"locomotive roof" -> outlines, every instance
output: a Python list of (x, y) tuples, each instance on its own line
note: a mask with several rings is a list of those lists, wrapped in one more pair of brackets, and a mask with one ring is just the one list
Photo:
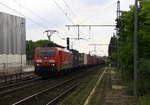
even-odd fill
[(65, 48), (55, 47), (38, 47), (35, 49), (45, 49), (43, 48), (50, 49), (57, 49), (61, 50), (65, 52), (68, 52), (73, 53), (71, 51)]

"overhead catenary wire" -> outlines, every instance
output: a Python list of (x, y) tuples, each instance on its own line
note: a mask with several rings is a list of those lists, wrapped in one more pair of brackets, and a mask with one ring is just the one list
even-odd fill
[[(97, 15), (98, 14), (100, 13), (95, 13), (95, 15), (89, 16), (89, 17), (84, 19), (84, 20), (81, 21), (81, 25), (82, 24), (92, 19), (93, 17), (94, 19)], [(116, 3), (116, 1), (112, 1), (108, 4), (107, 4), (101, 9), (98, 11), (101, 12), (102, 10), (102, 12), (107, 8), (111, 6), (115, 3)]]
[(50, 24), (48, 25), (51, 25), (55, 27), (59, 27), (54, 24), (48, 21), (46, 21), (48, 20), (44, 18), (39, 15), (29, 8), (28, 8), (24, 6), (16, 0), (11, 0), (18, 5), (19, 5), (27, 11), (31, 13), (31, 14), (36, 16), (37, 17), (41, 20), (43, 20), (48, 23)]
[(14, 9), (5, 4), (6, 3), (0, 2), (0, 4), (9, 9), (22, 16), (25, 17), (33, 23), (39, 26), (44, 29), (46, 29), (46, 27), (42, 25), (39, 23), (38, 23), (30, 18), (21, 13)]
[[(76, 13), (69, 5), (66, 1), (67, 0), (61, 0), (63, 1), (65, 5), (70, 11), (74, 16), (75, 17), (77, 18), (78, 17)], [(77, 24), (78, 22), (81, 23), (80, 20), (76, 19)]]
[[(54, 0), (52, 0), (57, 7), (57, 8), (61, 10), (62, 12), (72, 24), (76, 24), (74, 22), (68, 15), (62, 7)], [(67, 4), (67, 7), (71, 9), (68, 4), (64, 1), (63, 1), (66, 6)], [(75, 28), (74, 29), (73, 27), (74, 31), (76, 31)], [(71, 34), (72, 34), (70, 31), (68, 32)]]
[(62, 12), (72, 24), (75, 24), (73, 20), (69, 17), (63, 8), (54, 0), (52, 0), (57, 7), (58, 8), (62, 11)]
[[(40, 29), (41, 27), (44, 31), (46, 28), (46, 27), (38, 23), (32, 19), (26, 16), (20, 12), (10, 7), (4, 3), (0, 2), (0, 4), (9, 9), (22, 16), (26, 18), (36, 25), (39, 26), (40, 26)], [(42, 19), (42, 17), (41, 17), (37, 14), (35, 13), (30, 9), (26, 7), (25, 7), (21, 4), (15, 0), (13, 1), (16, 1), (17, 5), (18, 5), (24, 8), (29, 9), (27, 10), (36, 16), (41, 18)], [(59, 35), (57, 36), (61, 39), (63, 38)], [(53, 24), (53, 26), (57, 27), (57, 26)], [(45, 20), (44, 17), (43, 19)]]
[[(72, 10), (66, 1), (67, 0), (62, 0), (65, 5), (75, 17), (77, 17), (76, 13)], [(70, 31), (68, 32), (71, 34), (72, 34)], [(75, 29), (74, 28), (74, 30), (75, 30)]]
[(62, 0), (67, 8), (69, 9), (71, 13), (75, 16), (78, 16), (76, 14), (70, 7), (65, 0)]

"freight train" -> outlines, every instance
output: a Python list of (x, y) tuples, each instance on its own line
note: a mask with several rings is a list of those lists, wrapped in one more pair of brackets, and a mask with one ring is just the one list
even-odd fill
[(55, 47), (40, 47), (35, 49), (34, 58), (34, 63), (35, 71), (34, 69), (36, 75), (43, 77), (47, 76), (52, 73), (55, 73), (67, 71), (84, 67), (89, 66), (97, 65), (104, 62), (102, 60), (99, 56), (93, 56), (89, 54), (81, 53), (80, 53), (76, 50), (73, 49), (69, 50), (63, 48)]

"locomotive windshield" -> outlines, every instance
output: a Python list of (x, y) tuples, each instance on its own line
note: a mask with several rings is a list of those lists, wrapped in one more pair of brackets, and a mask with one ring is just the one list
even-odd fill
[(41, 49), (39, 50), (38, 51), (38, 56), (54, 56), (55, 54), (55, 50), (45, 49)]

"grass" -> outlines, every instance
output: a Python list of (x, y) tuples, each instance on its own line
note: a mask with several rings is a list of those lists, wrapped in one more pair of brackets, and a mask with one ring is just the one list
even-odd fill
[(104, 94), (105, 88), (104, 90), (105, 84), (104, 77), (102, 80), (98, 85), (94, 93), (91, 97), (90, 102), (89, 100), (89, 105), (101, 105), (103, 102), (104, 98)]
[(140, 105), (150, 105), (150, 95), (146, 95), (148, 96), (141, 96), (140, 99)]
[(90, 76), (82, 81), (81, 85), (77, 88), (76, 89), (76, 90), (66, 97), (59, 103), (57, 104), (60, 105), (83, 105), (88, 96), (92, 90), (94, 86), (95, 86), (99, 76), (102, 72), (102, 68), (101, 71), (99, 68), (95, 74)]

